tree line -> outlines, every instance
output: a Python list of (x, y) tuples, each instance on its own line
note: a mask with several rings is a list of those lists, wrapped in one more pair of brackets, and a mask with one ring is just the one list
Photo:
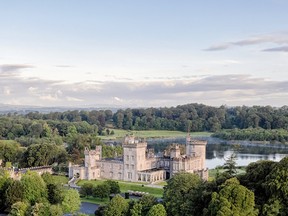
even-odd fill
[(173, 107), (120, 109), (114, 113), (110, 110), (103, 110), (81, 111), (77, 110), (61, 112), (52, 112), (47, 114), (36, 112), (32, 112), (20, 117), (16, 114), (8, 114), (0, 118), (0, 136), (6, 138), (20, 137), (22, 135), (28, 135), (34, 137), (40, 137), (45, 136), (45, 122), (49, 127), (53, 128), (53, 132), (62, 136), (66, 135), (68, 126), (74, 125), (80, 133), (88, 133), (95, 132), (99, 134), (106, 133), (105, 129), (107, 125), (111, 127), (128, 130), (144, 130), (153, 129), (157, 130), (202, 131), (209, 131), (214, 132), (223, 129), (232, 129), (236, 128), (240, 129), (251, 128), (276, 129), (288, 129), (288, 106), (277, 108), (269, 106), (255, 106), (249, 107), (245, 106), (229, 107), (223, 105), (219, 107), (215, 107), (194, 103)]
[(248, 165), (244, 174), (237, 174), (235, 164), (235, 159), (232, 155), (229, 160), (227, 159), (223, 167), (225, 172), (218, 173), (213, 181), (203, 181), (198, 175), (182, 172), (175, 174), (172, 178), (168, 180), (168, 184), (164, 188), (163, 201), (159, 204), (156, 199), (145, 197), (146, 201), (141, 200), (135, 201), (128, 201), (119, 196), (114, 197), (108, 205), (100, 207), (95, 213), (96, 216), (113, 216), (117, 215), (126, 216), (154, 216), (158, 215), (167, 216), (224, 216), (229, 215), (250, 216), (254, 216), (258, 215), (263, 216), (276, 216), (287, 215), (288, 207), (288, 188), (287, 184), (288, 172), (288, 156), (279, 162), (267, 161), (260, 161), (252, 163)]
[(51, 216), (61, 216), (65, 213), (75, 213), (80, 207), (80, 202), (81, 204), (79, 193), (73, 189), (66, 189), (54, 179), (52, 175), (48, 173), (44, 173), (41, 177), (38, 173), (29, 171), (22, 176), (21, 180), (15, 180), (9, 177), (9, 176), (4, 170), (0, 170), (0, 212), (8, 212), (10, 216), (23, 216), (28, 215)]
[(188, 104), (175, 107), (165, 108), (150, 108), (142, 109), (138, 108), (132, 109), (119, 110), (113, 114), (111, 110), (89, 111), (78, 111), (78, 110), (62, 112), (54, 112), (47, 114), (36, 112), (32, 112), (25, 115), (9, 114), (0, 116), (0, 137), (7, 139), (18, 139), (24, 136), (35, 140), (53, 135), (53, 142), (58, 143), (62, 141), (56, 136), (67, 136), (69, 126), (75, 126), (79, 134), (88, 134), (95, 133), (100, 135), (110, 133), (110, 130), (104, 129), (108, 126), (121, 129), (134, 130), (144, 130), (153, 129), (162, 130), (199, 131), (210, 131), (214, 132), (223, 129), (232, 129), (236, 128), (240, 129), (251, 128), (276, 129), (288, 129), (288, 107), (274, 108), (270, 106), (236, 107), (231, 107), (221, 106), (217, 108), (200, 104)]
[(241, 129), (236, 129), (222, 130), (214, 133), (212, 136), (226, 140), (246, 140), (255, 141), (253, 140), (260, 141), (279, 142), (284, 143), (288, 142), (288, 131), (285, 129), (269, 129), (269, 130), (261, 128), (247, 128), (249, 129), (245, 129), (239, 130)]

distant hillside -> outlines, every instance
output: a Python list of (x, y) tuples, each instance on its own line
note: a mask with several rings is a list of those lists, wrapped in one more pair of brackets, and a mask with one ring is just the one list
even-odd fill
[(38, 112), (46, 114), (48, 113), (55, 112), (64, 112), (70, 110), (83, 110), (87, 111), (96, 110), (112, 110), (110, 111), (115, 112), (120, 108), (114, 107), (102, 107), (104, 106), (98, 107), (95, 105), (96, 106), (82, 107), (68, 107), (70, 106), (64, 107), (47, 107), (35, 106), (17, 105), (1, 104), (0, 102), (0, 114), (16, 113), (18, 114), (25, 115), (31, 112)]

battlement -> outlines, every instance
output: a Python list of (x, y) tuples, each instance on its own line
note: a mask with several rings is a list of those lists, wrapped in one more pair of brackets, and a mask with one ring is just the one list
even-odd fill
[(194, 145), (207, 145), (207, 141), (201, 140), (191, 140), (188, 142)]
[(124, 139), (122, 146), (125, 147), (145, 147), (147, 146), (147, 142), (143, 139), (136, 138), (135, 136), (131, 135), (126, 135), (126, 137)]
[(84, 154), (87, 155), (94, 155), (101, 154), (102, 150), (102, 146), (96, 146), (95, 150), (90, 150), (86, 147), (85, 146)]

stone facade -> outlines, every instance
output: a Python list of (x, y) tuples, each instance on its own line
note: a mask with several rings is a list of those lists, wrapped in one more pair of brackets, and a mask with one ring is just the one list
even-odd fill
[(42, 166), (38, 167), (22, 168), (21, 169), (15, 168), (9, 168), (4, 170), (7, 170), (11, 178), (13, 178), (15, 180), (20, 180), (23, 174), (24, 174), (28, 171), (31, 171), (36, 172), (40, 175), (41, 175), (46, 172), (51, 174), (53, 173), (52, 168), (51, 166)]
[(147, 142), (141, 139), (137, 139), (133, 136), (126, 136), (122, 144), (123, 150), (123, 157), (120, 159), (102, 159), (102, 150), (101, 146), (97, 146), (95, 150), (85, 149), (84, 153), (85, 155), (85, 162), (84, 166), (75, 165), (69, 164), (69, 177), (71, 178), (75, 177), (88, 180), (95, 179), (107, 179), (128, 181), (137, 182), (153, 182), (168, 179), (176, 173), (181, 172), (185, 172), (196, 173), (201, 176), (202, 179), (207, 180), (208, 178), (208, 169), (206, 169), (205, 161), (206, 147), (207, 142), (205, 141), (195, 140), (191, 139), (189, 133), (186, 138), (186, 154), (181, 156), (179, 146), (177, 145), (172, 149), (168, 157), (156, 157), (151, 151), (147, 151)]

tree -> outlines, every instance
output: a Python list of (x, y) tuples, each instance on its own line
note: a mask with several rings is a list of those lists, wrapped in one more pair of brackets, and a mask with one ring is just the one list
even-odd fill
[(130, 215), (133, 216), (141, 216), (142, 214), (142, 207), (141, 203), (137, 202), (134, 202), (134, 203), (131, 209), (130, 210)]
[(3, 160), (4, 163), (9, 162), (15, 163), (16, 162), (19, 160), (19, 156), (22, 152), (19, 143), (15, 141), (4, 141), (0, 140), (0, 159), (4, 159)]
[(60, 204), (63, 200), (63, 188), (59, 185), (53, 184), (49, 184), (47, 185), (48, 197), (48, 201), (52, 204)]
[(240, 182), (235, 178), (230, 178), (222, 185), (222, 189), (218, 193), (216, 192), (212, 193), (212, 199), (209, 205), (210, 215), (213, 216), (232, 216), (236, 215), (241, 216), (245, 216), (250, 215), (248, 216), (258, 215), (258, 211), (253, 207), (255, 206), (254, 199), (254, 193), (238, 183)]
[[(270, 199), (271, 194), (266, 192), (265, 183), (266, 185), (266, 178), (277, 164), (277, 162), (265, 160), (261, 160), (253, 163), (250, 163), (246, 168), (246, 172), (245, 174), (238, 177), (242, 185), (246, 187), (250, 190), (254, 192), (255, 198), (256, 207), (259, 209), (260, 213), (262, 212), (262, 208), (265, 203), (268, 203), (269, 197)], [(273, 193), (274, 195), (274, 190)]]
[(49, 211), (51, 216), (63, 216), (63, 212), (61, 206), (59, 205), (51, 205)]
[(8, 208), (14, 204), (14, 203), (22, 201), (24, 196), (23, 195), (23, 186), (20, 181), (16, 180), (14, 181), (12, 181), (10, 185), (8, 187), (5, 193), (6, 202), (5, 203)]
[(237, 155), (233, 152), (226, 160), (225, 158), (225, 162), (223, 166), (223, 169), (225, 169), (225, 173), (228, 174), (228, 175), (230, 178), (236, 175), (237, 173), (236, 165)]
[(35, 216), (50, 216), (50, 204), (46, 202), (44, 203), (35, 203), (31, 208), (29, 213), (28, 214), (28, 215)]
[(141, 203), (142, 209), (142, 215), (146, 215), (148, 213), (152, 206), (156, 205), (158, 202), (157, 203), (157, 198), (152, 195), (146, 195), (142, 196), (139, 200), (140, 205)]
[(109, 180), (105, 181), (105, 183), (106, 185), (107, 183), (110, 188), (110, 194), (116, 194), (120, 193), (120, 187), (118, 183), (118, 182), (112, 180)]
[(199, 176), (195, 174), (187, 173), (178, 173), (172, 177), (168, 182), (167, 186), (165, 186), (164, 191), (164, 203), (168, 215), (178, 216), (182, 216), (185, 211), (185, 209), (183, 209), (183, 205), (185, 202), (188, 194), (194, 189), (201, 183), (201, 180)]
[(279, 201), (279, 207), (280, 215), (287, 213), (288, 209), (288, 180), (287, 182), (288, 176), (288, 157), (285, 157), (279, 162), (275, 165), (269, 174), (266, 178), (266, 183), (265, 181), (264, 186), (266, 189), (266, 193), (270, 195), (269, 203), (266, 205), (271, 205), (271, 202), (275, 207), (275, 201)]
[(51, 184), (55, 184), (55, 181), (52, 175), (53, 174), (48, 173), (50, 172), (46, 172), (41, 175), (41, 176), (44, 181), (46, 184), (47, 185)]
[(129, 206), (128, 202), (121, 196), (120, 195), (116, 195), (116, 196), (112, 198), (112, 199), (105, 209), (104, 211), (104, 215), (107, 216), (125, 216), (127, 214)]
[(93, 190), (93, 196), (98, 197), (102, 199), (108, 197), (109, 197), (110, 193), (110, 188), (108, 184), (99, 184), (101, 185), (97, 185)]
[(162, 204), (158, 204), (153, 206), (152, 207), (149, 211), (147, 215), (148, 216), (166, 216), (167, 214), (165, 209), (163, 205)]
[(97, 208), (99, 209), (96, 209), (94, 213), (95, 215), (96, 216), (104, 216), (105, 208), (106, 210), (106, 205), (104, 206), (105, 205), (101, 205)]
[(84, 183), (81, 187), (80, 192), (79, 190), (80, 195), (85, 197), (87, 196), (91, 196), (93, 193), (93, 187), (94, 187), (92, 183)]
[(64, 191), (64, 197), (62, 203), (62, 209), (64, 213), (73, 213), (80, 209), (81, 201), (80, 202), (80, 197), (78, 191), (77, 191), (73, 189), (69, 189), (69, 190)]
[(17, 202), (13, 204), (11, 208), (11, 210), (9, 214), (9, 216), (25, 216), (28, 208), (30, 206), (27, 203), (23, 202)]
[(8, 187), (12, 184), (13, 180), (9, 177), (9, 173), (1, 168), (0, 169), (0, 211), (5, 209), (6, 207), (5, 203), (6, 201), (6, 197), (5, 193)]
[(22, 177), (20, 181), (23, 186), (23, 193), (24, 199), (33, 205), (35, 203), (47, 199), (47, 190), (46, 185), (44, 181), (38, 173), (30, 171), (27, 171)]

